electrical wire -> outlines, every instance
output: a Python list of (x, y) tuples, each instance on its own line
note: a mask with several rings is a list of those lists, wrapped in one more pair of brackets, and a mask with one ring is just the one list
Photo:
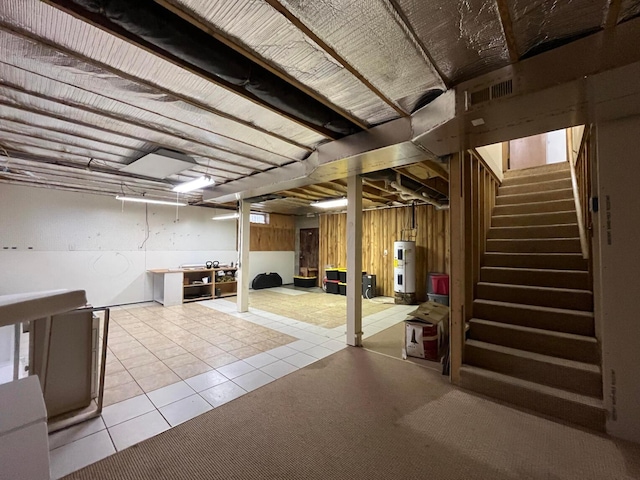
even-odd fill
[(140, 246), (139, 245), (139, 249), (142, 249), (145, 245), (150, 235), (150, 231), (148, 217), (148, 204), (145, 204), (145, 214), (146, 232), (146, 236), (144, 240)]

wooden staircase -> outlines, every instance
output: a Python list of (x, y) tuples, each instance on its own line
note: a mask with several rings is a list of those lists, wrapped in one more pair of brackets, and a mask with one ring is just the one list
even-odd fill
[(605, 414), (602, 403), (603, 397), (599, 347), (595, 336), (592, 293), (587, 262), (582, 256), (568, 162), (508, 172), (498, 192), (473, 306), (473, 318), (470, 322), (461, 375), (462, 386), (494, 398), (593, 429), (604, 430)]

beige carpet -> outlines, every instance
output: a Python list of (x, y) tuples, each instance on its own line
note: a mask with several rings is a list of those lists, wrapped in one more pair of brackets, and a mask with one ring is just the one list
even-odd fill
[[(255, 308), (325, 328), (332, 328), (346, 324), (346, 296), (325, 293), (318, 289), (295, 289), (305, 293), (301, 295), (287, 295), (271, 289), (249, 291), (249, 306)], [(381, 297), (370, 300), (363, 299), (362, 306), (362, 317), (374, 314), (392, 307), (393, 303), (381, 303), (385, 300)]]
[[(363, 340), (363, 347), (368, 350), (402, 360), (402, 351), (404, 344), (405, 323), (401, 322)], [(440, 362), (413, 357), (408, 357), (404, 361), (412, 363), (439, 371), (443, 370)], [(363, 330), (366, 334), (366, 325)]]
[(105, 459), (67, 477), (71, 479), (188, 479), (192, 480), (219, 479), (482, 479), (640, 479), (640, 447), (560, 424), (503, 406), (454, 388), (436, 372), (361, 349), (348, 348), (164, 433)]

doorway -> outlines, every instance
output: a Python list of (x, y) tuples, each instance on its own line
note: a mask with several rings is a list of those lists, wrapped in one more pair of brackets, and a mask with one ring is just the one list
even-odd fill
[(299, 258), (300, 274), (303, 276), (317, 276), (318, 272), (319, 252), (319, 228), (305, 228), (300, 230), (300, 249)]

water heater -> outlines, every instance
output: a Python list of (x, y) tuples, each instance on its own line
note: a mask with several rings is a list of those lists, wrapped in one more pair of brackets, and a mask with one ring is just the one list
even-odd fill
[(415, 261), (416, 255), (416, 245), (414, 241), (396, 241), (394, 244), (394, 292), (398, 293), (407, 294), (415, 293), (416, 273), (416, 265)]

